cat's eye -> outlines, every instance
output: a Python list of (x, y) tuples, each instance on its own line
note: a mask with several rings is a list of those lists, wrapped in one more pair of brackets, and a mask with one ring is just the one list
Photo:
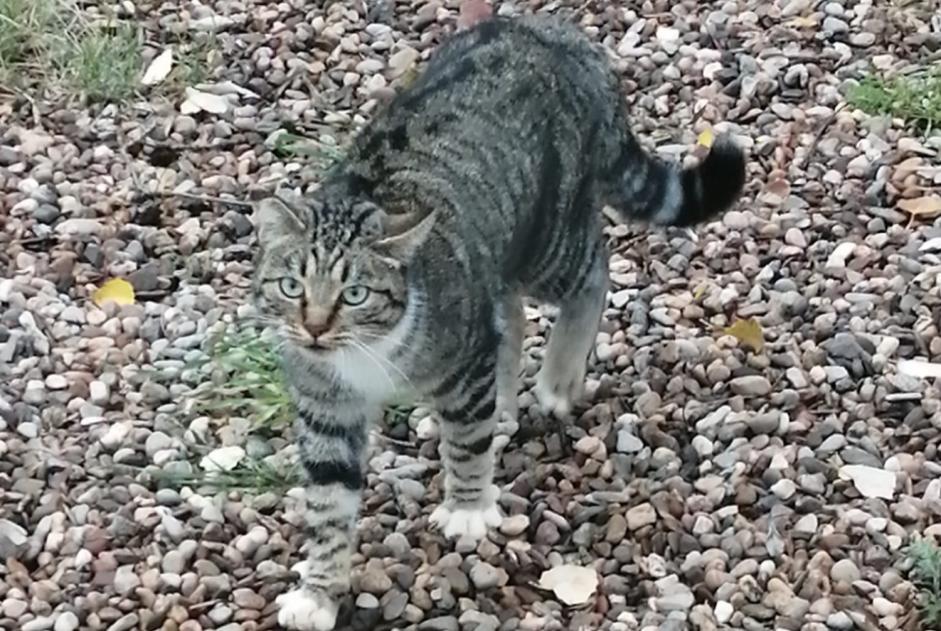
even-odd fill
[(352, 285), (345, 288), (342, 293), (342, 299), (347, 305), (356, 306), (365, 302), (369, 295), (371, 290), (367, 287), (362, 285)]
[(294, 299), (299, 298), (303, 295), (304, 289), (301, 282), (294, 278), (288, 277), (280, 278), (279, 285), (279, 289), (286, 297)]

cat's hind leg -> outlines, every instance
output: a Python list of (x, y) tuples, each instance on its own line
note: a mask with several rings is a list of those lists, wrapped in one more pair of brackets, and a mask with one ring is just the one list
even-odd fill
[(514, 423), (518, 421), (519, 409), (518, 399), (520, 367), (525, 325), (525, 319), (522, 302), (518, 294), (509, 292), (502, 302), (497, 323), (502, 332), (502, 338), (498, 350), (496, 370), (497, 390), (497, 420), (504, 423)]
[(534, 392), (542, 410), (559, 418), (566, 417), (583, 392), (589, 354), (593, 347), (606, 301), (608, 282), (608, 261), (605, 247), (600, 246), (593, 249), (593, 254), (585, 259), (581, 267), (568, 284), (570, 289), (557, 299), (559, 314), (550, 334), (548, 346), (541, 369), (537, 376)]

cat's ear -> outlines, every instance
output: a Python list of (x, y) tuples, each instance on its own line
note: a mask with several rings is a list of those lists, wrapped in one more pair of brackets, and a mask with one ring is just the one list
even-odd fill
[(383, 255), (403, 263), (409, 262), (431, 233), (437, 218), (437, 212), (432, 211), (416, 222), (414, 216), (387, 216), (384, 226), (384, 235), (373, 244), (373, 249)]
[(300, 234), (304, 229), (304, 223), (291, 208), (279, 199), (274, 197), (269, 197), (258, 202), (255, 206), (253, 221), (258, 237), (259, 242), (262, 247), (282, 237)]

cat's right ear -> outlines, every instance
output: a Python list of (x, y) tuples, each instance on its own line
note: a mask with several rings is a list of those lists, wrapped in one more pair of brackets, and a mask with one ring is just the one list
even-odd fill
[(260, 245), (264, 246), (280, 238), (301, 233), (304, 229), (303, 223), (293, 210), (278, 198), (270, 197), (260, 201), (255, 205), (253, 221)]

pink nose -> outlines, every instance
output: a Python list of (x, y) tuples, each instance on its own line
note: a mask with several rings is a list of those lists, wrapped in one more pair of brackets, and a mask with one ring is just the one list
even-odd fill
[(328, 322), (305, 322), (305, 329), (315, 338), (319, 337), (329, 330), (330, 326)]

